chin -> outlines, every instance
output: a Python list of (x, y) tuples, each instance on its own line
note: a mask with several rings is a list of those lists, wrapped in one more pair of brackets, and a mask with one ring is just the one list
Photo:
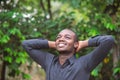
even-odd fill
[(59, 53), (69, 53), (71, 51), (67, 50), (58, 50)]
[(60, 49), (57, 51), (61, 52), (65, 52), (67, 50), (62, 50)]

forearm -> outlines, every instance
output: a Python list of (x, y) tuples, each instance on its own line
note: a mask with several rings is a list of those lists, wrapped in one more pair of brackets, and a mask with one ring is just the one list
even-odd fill
[(113, 45), (114, 44), (114, 40), (112, 36), (108, 35), (104, 35), (106, 36), (98, 36), (90, 38), (88, 42), (88, 46), (92, 47), (96, 47), (100, 45), (105, 46), (103, 45), (107, 45), (107, 47), (109, 47)]
[(29, 40), (25, 40), (22, 42), (22, 46), (26, 49), (26, 48), (29, 49), (27, 48), (32, 49), (40, 49), (49, 48), (48, 43), (48, 41), (47, 40), (39, 39), (31, 39)]
[(56, 47), (55, 46), (55, 42), (53, 41), (48, 41), (49, 48), (51, 48), (55, 49)]
[(82, 48), (84, 48), (88, 46), (88, 40), (83, 40), (85, 41), (80, 41), (81, 47)]
[[(110, 36), (98, 36), (90, 38), (89, 40), (79, 41), (79, 45), (76, 51), (78, 52), (79, 51), (83, 48), (88, 47), (96, 47), (102, 45), (100, 46), (106, 46), (106, 48), (107, 48), (111, 47), (114, 43), (114, 41), (113, 37), (109, 35)], [(100, 47), (102, 48), (104, 47)]]
[(80, 41), (78, 42), (78, 46), (76, 50), (76, 52), (80, 51), (81, 49), (87, 47), (88, 45), (88, 40), (83, 40), (85, 41)]

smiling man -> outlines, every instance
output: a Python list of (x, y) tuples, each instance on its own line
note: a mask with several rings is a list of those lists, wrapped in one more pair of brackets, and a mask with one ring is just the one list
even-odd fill
[[(79, 41), (78, 40), (77, 36), (72, 30), (68, 29), (65, 29), (61, 31), (56, 38), (56, 40), (54, 41), (47, 40), (41, 39), (32, 39), (23, 41), (22, 45), (33, 60), (34, 60), (39, 64), (40, 64), (45, 71), (46, 73), (46, 80), (89, 80), (90, 74), (93, 69), (105, 58), (111, 49), (114, 43), (114, 41), (113, 37), (109, 35), (103, 36), (98, 36), (90, 38), (89, 40)], [(77, 52), (79, 53), (80, 50), (86, 47), (96, 47), (95, 49), (86, 55), (79, 57), (81, 58), (76, 58), (74, 54)], [(51, 53), (40, 50), (43, 49), (49, 49), (52, 48), (56, 49), (59, 53), (59, 54), (60, 55), (56, 56)]]

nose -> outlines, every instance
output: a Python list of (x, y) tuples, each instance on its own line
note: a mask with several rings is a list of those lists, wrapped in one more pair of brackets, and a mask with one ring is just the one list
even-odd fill
[(62, 37), (58, 40), (60, 41), (64, 41), (64, 37)]

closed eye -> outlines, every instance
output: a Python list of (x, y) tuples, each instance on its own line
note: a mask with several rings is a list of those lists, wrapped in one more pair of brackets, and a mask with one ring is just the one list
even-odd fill
[(67, 35), (64, 37), (67, 39), (71, 39), (71, 36)]
[(66, 39), (72, 39), (70, 37), (66, 37)]
[(60, 38), (62, 36), (58, 36), (57, 35), (56, 40)]

